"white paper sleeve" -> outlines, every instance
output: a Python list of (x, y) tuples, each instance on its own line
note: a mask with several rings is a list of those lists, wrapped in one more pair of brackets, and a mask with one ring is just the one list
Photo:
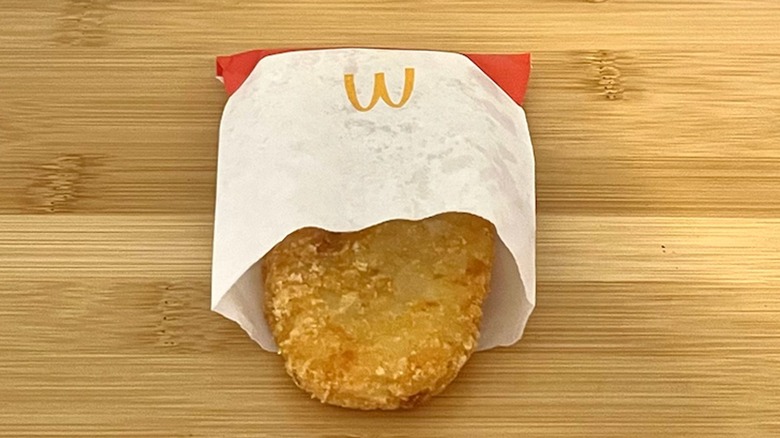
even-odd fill
[(445, 52), (365, 49), (332, 49), (289, 52), (263, 58), (238, 90), (228, 99), (220, 125), (217, 188), (212, 271), (212, 309), (237, 323), (267, 351), (277, 350), (261, 309), (263, 291), (258, 261), (289, 233), (308, 225), (334, 231), (355, 231), (392, 219), (420, 219), (450, 211), (468, 212), (485, 218), (497, 226), (498, 240), (491, 292), (485, 303), (479, 349), (510, 345), (519, 339), (535, 304), (535, 189), (533, 152), (524, 110), (466, 56)]

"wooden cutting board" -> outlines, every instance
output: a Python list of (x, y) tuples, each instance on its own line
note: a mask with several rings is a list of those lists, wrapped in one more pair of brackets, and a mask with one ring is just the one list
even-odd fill
[[(298, 1), (4, 0), (0, 6), (0, 436), (276, 437), (633, 436), (780, 437), (780, 31), (780, 1), (610, 0)], [(404, 412), (356, 412), (319, 405), (293, 386), (278, 357), (261, 351), (237, 326), (208, 310), (217, 131), (226, 96), (214, 77), (214, 56), (257, 47), (378, 46), (481, 52), (533, 52), (534, 66), (526, 107), (535, 146), (538, 174), (538, 307), (521, 342), (512, 347), (477, 354), (446, 392), (422, 408)]]

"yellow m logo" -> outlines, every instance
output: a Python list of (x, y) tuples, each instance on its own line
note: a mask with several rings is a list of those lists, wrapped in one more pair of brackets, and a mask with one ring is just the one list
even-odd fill
[(365, 107), (361, 105), (357, 97), (355, 83), (353, 74), (344, 74), (344, 82), (347, 95), (350, 102), (355, 109), (361, 112), (365, 112), (371, 110), (377, 103), (381, 99), (389, 106), (393, 108), (400, 108), (408, 101), (412, 93), (414, 86), (414, 75), (415, 73), (413, 68), (406, 68), (404, 86), (402, 96), (398, 103), (394, 103), (389, 96), (385, 80), (385, 73), (376, 73), (374, 79), (374, 87), (372, 97), (370, 103)]

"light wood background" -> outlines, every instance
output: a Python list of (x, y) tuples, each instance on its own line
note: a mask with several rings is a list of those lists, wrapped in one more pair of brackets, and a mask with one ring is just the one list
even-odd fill
[[(277, 437), (632, 436), (780, 437), (780, 3), (776, 0), (707, 0), (303, 1), (3, 0), (0, 4), (0, 436)], [(363, 413), (322, 406), (294, 388), (278, 357), (261, 351), (238, 327), (208, 310), (218, 121), (226, 97), (214, 77), (214, 56), (258, 47), (383, 46), (481, 52), (532, 51), (535, 63), (526, 106), (536, 150), (538, 173), (538, 307), (520, 344), (476, 355), (445, 393), (417, 411)]]

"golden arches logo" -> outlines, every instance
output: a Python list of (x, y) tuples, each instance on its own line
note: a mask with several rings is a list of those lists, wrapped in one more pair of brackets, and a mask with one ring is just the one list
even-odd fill
[(414, 80), (415, 72), (413, 68), (405, 68), (405, 77), (403, 90), (401, 98), (397, 103), (393, 102), (388, 93), (384, 72), (375, 73), (373, 94), (369, 104), (365, 107), (361, 105), (357, 96), (354, 77), (354, 74), (345, 74), (343, 78), (347, 96), (350, 102), (355, 109), (361, 112), (366, 112), (370, 110), (377, 104), (380, 99), (386, 103), (390, 108), (400, 108), (404, 106), (411, 96), (414, 86)]

